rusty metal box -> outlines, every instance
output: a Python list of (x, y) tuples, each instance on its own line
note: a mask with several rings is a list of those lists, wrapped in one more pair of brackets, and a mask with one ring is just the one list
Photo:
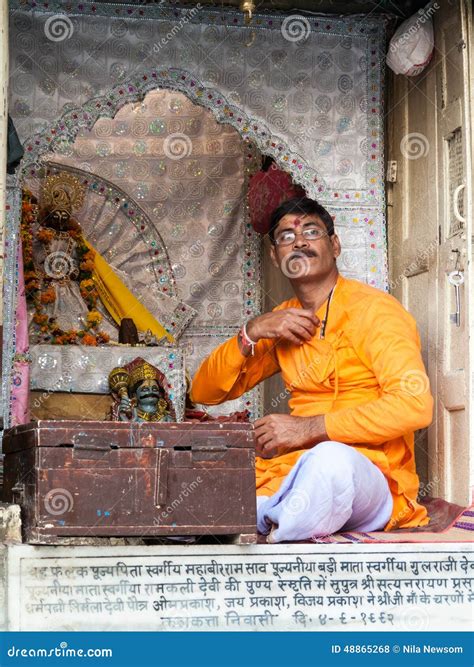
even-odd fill
[(142, 423), (59, 421), (39, 421), (10, 429), (4, 435), (4, 501), (21, 504), (24, 540), (30, 543), (53, 543), (63, 537), (150, 537), (199, 535), (233, 535), (240, 542), (254, 542), (256, 528), (255, 455), (252, 425), (241, 423)]

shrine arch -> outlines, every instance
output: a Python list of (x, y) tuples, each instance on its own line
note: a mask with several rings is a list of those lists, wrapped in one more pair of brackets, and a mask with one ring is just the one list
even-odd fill
[(268, 126), (263, 121), (251, 117), (239, 106), (229, 101), (217, 89), (206, 86), (189, 71), (178, 68), (153, 68), (142, 73), (136, 80), (115, 85), (103, 95), (89, 100), (82, 105), (68, 110), (58, 119), (52, 122), (48, 127), (25, 142), (25, 154), (17, 171), (20, 179), (37, 167), (45, 153), (55, 152), (61, 145), (73, 143), (80, 129), (91, 129), (99, 118), (113, 118), (125, 104), (140, 102), (151, 90), (164, 89), (183, 93), (190, 101), (203, 107), (212, 112), (217, 122), (221, 124), (228, 124), (235, 128), (242, 138), (253, 142), (262, 154), (271, 157), (280, 168), (290, 174), (295, 184), (301, 185), (307, 192), (309, 197), (317, 192), (319, 196), (326, 191), (327, 187), (322, 177), (298, 154), (291, 150), (285, 139), (272, 133)]

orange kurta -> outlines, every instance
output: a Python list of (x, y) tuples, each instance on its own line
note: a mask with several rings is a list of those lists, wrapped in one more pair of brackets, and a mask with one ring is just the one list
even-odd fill
[[(353, 446), (380, 468), (388, 482), (394, 502), (392, 516), (385, 529), (426, 525), (429, 521), (425, 508), (416, 501), (419, 485), (414, 456), (414, 431), (429, 425), (432, 418), (433, 401), (420, 351), (420, 343), (415, 321), (395, 298), (365, 284), (339, 276), (331, 301), (325, 339), (319, 340), (319, 329), (311, 340), (299, 346), (287, 342), (262, 339), (257, 343), (254, 356), (245, 357), (240, 351), (236, 336), (221, 345), (202, 363), (193, 380), (190, 394), (193, 401), (210, 405), (237, 398), (261, 381), (281, 370), (292, 415), (299, 416), (325, 415), (325, 426), (330, 439)], [(271, 459), (256, 458), (257, 494), (270, 495), (277, 491), (284, 478), (305, 450), (299, 450)], [(280, 304), (274, 310), (303, 306), (294, 298)], [(316, 312), (321, 321), (325, 317), (326, 303)]]

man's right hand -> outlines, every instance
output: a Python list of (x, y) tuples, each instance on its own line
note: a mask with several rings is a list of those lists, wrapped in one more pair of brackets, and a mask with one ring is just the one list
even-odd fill
[(265, 313), (256, 317), (248, 322), (246, 326), (246, 330), (249, 337), (255, 342), (263, 338), (286, 340), (297, 345), (300, 345), (309, 340), (314, 336), (316, 329), (320, 324), (319, 318), (310, 309), (290, 308)]

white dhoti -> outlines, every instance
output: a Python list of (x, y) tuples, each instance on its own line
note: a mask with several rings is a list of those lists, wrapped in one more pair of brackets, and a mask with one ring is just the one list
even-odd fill
[(324, 441), (304, 453), (284, 480), (279, 490), (271, 496), (257, 496), (257, 525), (260, 533), (267, 534), (272, 531), (267, 541), (276, 542), (301, 540), (329, 535), (336, 532), (353, 530), (365, 532), (383, 529), (391, 517), (393, 502), (387, 481), (381, 471), (366, 457), (349, 445), (333, 441)]

